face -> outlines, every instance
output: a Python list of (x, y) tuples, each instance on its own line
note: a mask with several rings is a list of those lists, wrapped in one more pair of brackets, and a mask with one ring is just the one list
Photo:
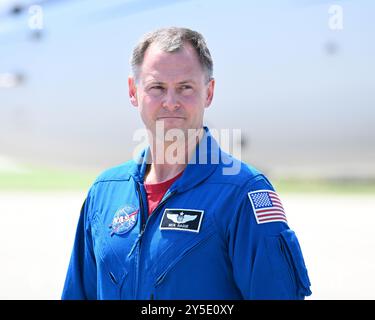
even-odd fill
[(194, 49), (190, 44), (185, 44), (179, 51), (171, 53), (163, 52), (157, 45), (153, 44), (145, 51), (144, 61), (139, 71), (137, 82), (133, 77), (129, 77), (129, 92), (131, 103), (138, 108), (142, 119), (146, 126), (154, 135), (157, 121), (163, 122), (165, 131), (172, 129), (182, 129), (186, 135), (188, 129), (199, 129), (203, 127), (203, 119), (204, 111), (211, 103), (214, 91), (214, 80), (212, 79), (207, 83), (206, 75), (199, 62), (197, 54)]

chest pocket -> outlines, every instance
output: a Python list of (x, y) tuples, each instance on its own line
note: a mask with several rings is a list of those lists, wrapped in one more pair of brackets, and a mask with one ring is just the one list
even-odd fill
[(115, 252), (109, 242), (109, 236), (108, 227), (106, 228), (96, 214), (92, 222), (92, 230), (94, 249), (98, 271), (98, 298), (107, 299), (119, 299), (121, 294), (121, 289), (128, 273), (124, 266), (124, 265)]
[(161, 230), (162, 236), (167, 242), (164, 249), (158, 257), (152, 271), (155, 281), (154, 283), (156, 287), (162, 283), (167, 275), (175, 270), (180, 263), (184, 263), (184, 259), (195, 252), (212, 238), (215, 233), (215, 229), (210, 218), (207, 215), (199, 233), (193, 233), (184, 231), (172, 230)]

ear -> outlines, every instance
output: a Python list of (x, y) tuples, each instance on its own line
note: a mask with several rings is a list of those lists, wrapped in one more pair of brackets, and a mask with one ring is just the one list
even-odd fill
[(138, 107), (137, 90), (135, 79), (133, 77), (129, 76), (128, 79), (128, 84), (129, 94), (130, 102), (131, 102), (133, 106)]
[(215, 84), (215, 80), (213, 78), (209, 81), (207, 89), (206, 103), (206, 106), (204, 107), (208, 108), (210, 105), (213, 99), (214, 93)]

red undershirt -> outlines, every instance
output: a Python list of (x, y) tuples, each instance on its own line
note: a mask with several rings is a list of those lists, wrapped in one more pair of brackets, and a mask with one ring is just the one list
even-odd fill
[(157, 206), (162, 199), (164, 195), (166, 192), (175, 181), (179, 178), (180, 178), (183, 173), (183, 170), (182, 172), (178, 174), (178, 175), (171, 179), (160, 183), (152, 184), (148, 184), (144, 183), (144, 185), (147, 195), (148, 209), (150, 210), (148, 211), (149, 217), (153, 211)]

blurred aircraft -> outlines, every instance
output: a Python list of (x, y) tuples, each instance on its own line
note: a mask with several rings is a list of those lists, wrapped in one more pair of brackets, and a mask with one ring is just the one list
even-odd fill
[(130, 158), (139, 141), (134, 141), (134, 131), (143, 127), (136, 109), (130, 106), (127, 89), (127, 78), (130, 73), (129, 60), (132, 48), (143, 33), (165, 26), (184, 26), (200, 31), (205, 37), (214, 60), (214, 74), (217, 83), (213, 104), (206, 112), (207, 125), (219, 129), (241, 129), (242, 139), (234, 143), (233, 147), (242, 146), (241, 158), (267, 172), (276, 176), (375, 177), (375, 78), (374, 20), (368, 7), (375, 7), (370, 1), (337, 1), (333, 8), (330, 1), (243, 1), (187, 0), (181, 1), (163, 0), (91, 1), (46, 0), (42, 1), (0, 1), (0, 153), (28, 163), (83, 168), (103, 168), (123, 162)]

